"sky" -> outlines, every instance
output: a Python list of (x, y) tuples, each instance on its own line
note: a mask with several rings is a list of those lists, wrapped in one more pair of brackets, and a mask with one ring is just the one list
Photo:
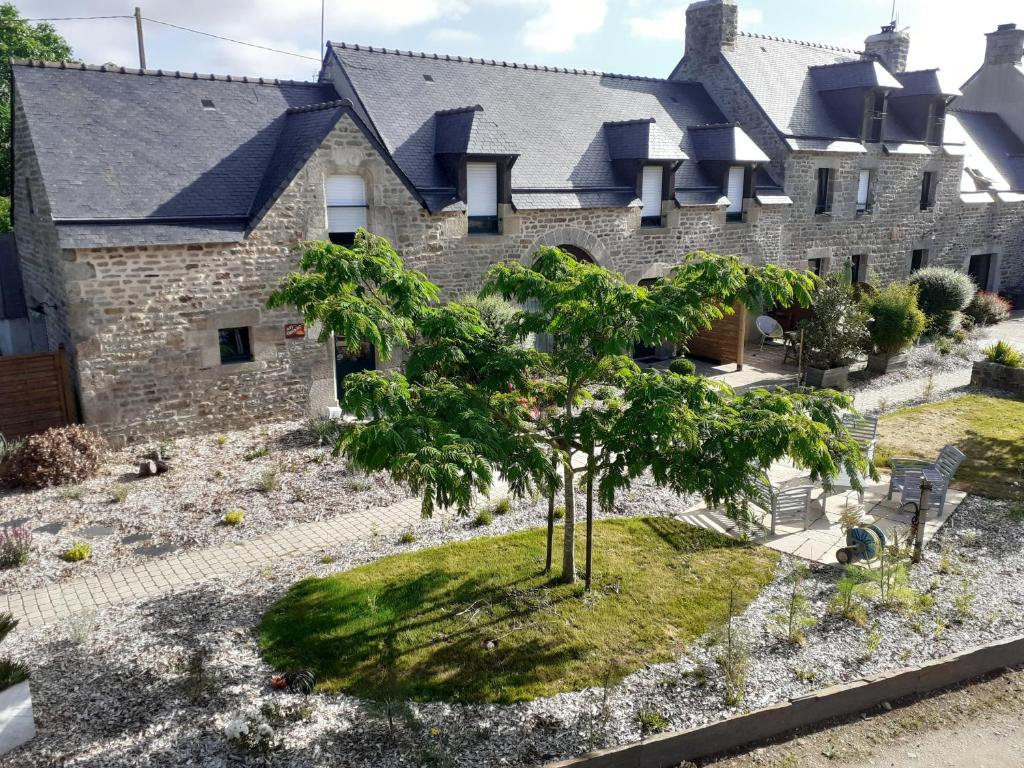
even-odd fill
[[(666, 77), (682, 54), (686, 3), (669, 0), (325, 0), (325, 39), (394, 48), (658, 77)], [(142, 3), (148, 68), (315, 80), (320, 56), (320, 0), (137, 0)], [(895, 0), (899, 28), (909, 28), (911, 43), (909, 69), (941, 67), (957, 82), (965, 81), (981, 64), (985, 45), (984, 34), (1009, 21), (1024, 27), (1024, 3), (1019, 0)], [(893, 0), (739, 0), (741, 30), (860, 49), (865, 38), (891, 19)], [(79, 61), (138, 66), (134, 19), (120, 18), (52, 22), (71, 44)], [(122, 0), (14, 0), (24, 17), (130, 15), (135, 6)], [(157, 20), (300, 54), (308, 58), (285, 55), (209, 38), (161, 25)]]

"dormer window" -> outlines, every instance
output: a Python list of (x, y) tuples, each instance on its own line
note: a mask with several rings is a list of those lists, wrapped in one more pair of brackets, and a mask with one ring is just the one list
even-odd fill
[(728, 169), (725, 194), (729, 202), (726, 211), (726, 221), (743, 221), (743, 201), (745, 196), (744, 192), (746, 187), (746, 168), (742, 166), (732, 166)]
[(325, 195), (327, 214), (327, 230), (330, 241), (338, 245), (351, 246), (354, 242), (356, 231), (367, 226), (367, 214), (368, 210), (365, 181), (361, 176), (354, 174), (328, 175), (325, 185)]
[(466, 167), (466, 201), (470, 235), (485, 234), (496, 234), (500, 232), (498, 212), (498, 168), (495, 162), (467, 162)]
[(642, 172), (641, 197), (642, 204), (641, 227), (662, 227), (662, 206), (664, 179), (664, 168), (659, 165), (645, 165)]
[(861, 169), (859, 173), (856, 201), (856, 211), (859, 216), (871, 212), (871, 201), (872, 171), (869, 169)]
[(867, 106), (865, 120), (864, 140), (869, 143), (877, 143), (881, 141), (886, 112), (887, 95), (883, 90), (870, 91), (867, 97)]

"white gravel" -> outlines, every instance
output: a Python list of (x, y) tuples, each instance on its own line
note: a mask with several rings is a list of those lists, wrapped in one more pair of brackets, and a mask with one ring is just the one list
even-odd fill
[[(296, 524), (327, 519), (358, 510), (386, 506), (408, 496), (385, 475), (368, 475), (348, 469), (345, 461), (332, 458), (328, 447), (321, 446), (301, 422), (288, 422), (218, 435), (179, 439), (167, 446), (171, 471), (155, 477), (137, 478), (138, 457), (155, 446), (129, 448), (111, 454), (98, 475), (80, 484), (25, 492), (0, 491), (0, 524), (20, 521), (33, 532), (34, 552), (30, 563), (14, 569), (0, 570), (0, 592), (21, 590), (130, 566), (153, 558), (136, 553), (140, 548), (170, 544), (181, 550), (231, 543)], [(86, 562), (68, 563), (59, 558), (75, 541), (88, 541), (93, 556)], [(246, 519), (240, 526), (223, 525), (222, 518), (228, 510), (242, 510)], [(92, 525), (113, 528), (113, 534), (89, 538), (81, 532)], [(267, 492), (259, 491), (260, 482), (273, 476), (278, 487)], [(64, 525), (57, 534), (37, 530), (52, 525)], [(123, 501), (114, 500), (118, 489), (127, 494)]]
[[(723, 680), (714, 659), (720, 650), (715, 638), (704, 638), (674, 663), (654, 665), (631, 675), (609, 692), (587, 690), (509, 706), (418, 705), (413, 708), (411, 725), (401, 718), (399, 743), (392, 743), (382, 714), (345, 695), (310, 696), (310, 719), (271, 725), (283, 746), (268, 759), (228, 743), (223, 727), (244, 712), (255, 722), (262, 703), (293, 704), (300, 697), (274, 692), (269, 685), (270, 668), (259, 657), (254, 629), (262, 612), (298, 578), (335, 572), (397, 552), (540, 524), (543, 510), (537, 505), (500, 518), (487, 530), (448, 518), (424, 522), (414, 545), (402, 545), (391, 536), (339, 548), (337, 562), (326, 566), (311, 558), (285, 563), (272, 571), (213, 580), (183, 593), (107, 609), (97, 617), (97, 627), (83, 644), (68, 639), (79, 629), (71, 623), (12, 633), (5, 650), (30, 664), (39, 737), (4, 761), (9, 766), (348, 766), (525, 766), (639, 738), (638, 711), (655, 710), (675, 729), (710, 722), (733, 712), (722, 704)], [(806, 648), (792, 646), (779, 639), (770, 616), (782, 610), (789, 560), (766, 590), (734, 624), (749, 646), (750, 672), (744, 709), (762, 706), (839, 681), (909, 664), (1024, 631), (1023, 523), (1011, 521), (1005, 504), (971, 496), (928, 549), (926, 561), (912, 573), (913, 584), (934, 599), (934, 606), (901, 613), (869, 605), (866, 628), (828, 614), (838, 570), (822, 566), (806, 582), (814, 618)], [(641, 482), (620, 504), (619, 514), (669, 514), (684, 507), (683, 501)], [(201, 678), (184, 672), (198, 647), (207, 654)], [(974, 594), (966, 611), (956, 608), (957, 597)]]

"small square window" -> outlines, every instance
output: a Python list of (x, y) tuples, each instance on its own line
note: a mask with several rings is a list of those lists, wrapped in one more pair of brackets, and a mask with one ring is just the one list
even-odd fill
[(221, 364), (231, 364), (249, 362), (253, 360), (252, 350), (250, 338), (250, 329), (246, 327), (220, 329), (218, 332)]
[(212, 99), (204, 98), (201, 101), (201, 105), (204, 110), (214, 110), (216, 109), (214, 101)]
[(434, 79), (432, 75), (428, 74), (423, 74), (423, 77), (424, 81), (429, 82), (434, 82)]
[(810, 271), (815, 275), (819, 277), (823, 275), (823, 269), (824, 263), (822, 258), (813, 258), (808, 260), (808, 266)]

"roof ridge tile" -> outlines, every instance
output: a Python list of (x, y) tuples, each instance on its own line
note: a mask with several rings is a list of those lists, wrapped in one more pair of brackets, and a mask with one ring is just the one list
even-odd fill
[(291, 107), (285, 110), (286, 114), (293, 114), (319, 111), (344, 107), (351, 107), (353, 103), (348, 99), (342, 98), (339, 99), (307, 105)]
[(676, 82), (667, 78), (606, 72), (593, 70), (533, 64), (500, 60), (466, 57), (456, 55), (432, 53), (418, 51), (380, 48), (358, 44), (339, 42), (330, 42), (330, 47), (346, 50), (403, 56), (414, 58), (430, 58), (457, 63), (469, 63), (486, 66), (494, 66), (528, 70), (615, 78), (627, 80), (657, 82)]
[(783, 42), (812, 48), (860, 55), (861, 52), (853, 49), (837, 46), (768, 35), (759, 33), (748, 32), (740, 30), (738, 34), (745, 37)]
[(278, 85), (322, 87), (324, 83), (263, 77), (165, 70), (161, 69), (142, 69), (110, 64), (95, 65), (82, 62), (52, 61), (37, 59), (18, 59), (11, 59), (11, 65), (33, 68), (72, 70), (157, 77), (169, 77), (179, 79), (188, 79), (263, 85)]

